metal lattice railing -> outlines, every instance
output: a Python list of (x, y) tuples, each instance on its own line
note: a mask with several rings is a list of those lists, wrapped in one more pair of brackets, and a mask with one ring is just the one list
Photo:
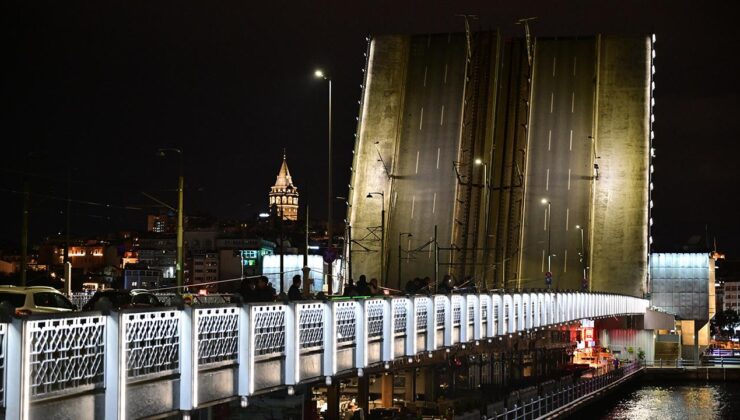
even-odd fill
[(28, 347), (30, 394), (33, 399), (85, 386), (97, 387), (103, 385), (104, 373), (105, 335), (106, 317), (101, 315), (70, 317), (26, 321), (27, 334), (30, 339)]
[(82, 308), (89, 300), (93, 294), (85, 292), (79, 292), (77, 293), (73, 293), (67, 296), (71, 303), (75, 305), (79, 308)]
[(383, 307), (384, 301), (380, 299), (373, 299), (366, 302), (367, 329), (366, 333), (369, 339), (370, 338), (382, 337), (383, 331)]
[(198, 349), (198, 364), (203, 365), (214, 363), (229, 361), (235, 361), (238, 355), (239, 319), (239, 310), (235, 307), (219, 307), (215, 308), (199, 308), (194, 310), (197, 321)]
[(355, 341), (356, 329), (356, 315), (355, 306), (357, 303), (353, 301), (348, 301), (344, 302), (335, 302), (335, 317), (336, 339), (336, 343), (350, 343)]
[(299, 345), (301, 349), (318, 348), (323, 347), (324, 333), (324, 305), (320, 303), (312, 303), (308, 304), (298, 304), (300, 316), (298, 321), (299, 337)]
[(428, 320), (428, 311), (429, 305), (432, 301), (427, 297), (419, 297), (415, 299), (417, 304), (415, 312), (416, 320), (416, 326), (417, 332), (426, 332), (427, 328)]
[(457, 326), (460, 325), (461, 319), (462, 296), (454, 295), (452, 298), (452, 307), (453, 321), (453, 325)]
[(6, 379), (5, 373), (6, 367), (6, 348), (7, 324), (3, 323), (0, 323), (0, 406), (5, 406), (5, 401)]
[[(445, 321), (445, 306), (444, 302), (443, 297), (435, 297), (435, 324), (436, 328), (440, 328), (444, 327)], [(459, 325), (459, 306), (458, 308), (458, 316), (457, 321)]]
[(123, 313), (122, 318), (125, 326), (126, 365), (127, 379), (151, 374), (177, 370), (179, 366), (180, 334), (180, 313), (176, 310)]
[(404, 334), (406, 330), (408, 315), (408, 300), (403, 298), (399, 299), (393, 299), (393, 306), (394, 320), (393, 318), (394, 332), (396, 334)]
[(285, 326), (285, 306), (281, 305), (260, 305), (252, 307), (252, 314), (253, 318), (252, 323), (253, 328), (252, 333), (254, 337), (254, 354), (259, 356), (281, 354), (285, 353)]

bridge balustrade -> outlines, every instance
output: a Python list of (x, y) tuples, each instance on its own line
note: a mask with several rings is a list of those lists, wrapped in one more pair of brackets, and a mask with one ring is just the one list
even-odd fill
[(644, 313), (649, 302), (638, 298), (595, 293), (549, 292), (414, 296), (280, 303), (197, 305), (191, 307), (120, 311), (109, 314), (88, 312), (20, 317), (0, 324), (0, 403), (6, 408), (6, 418), (45, 418), (74, 417), (80, 412), (91, 413), (89, 417), (122, 419), (161, 415), (180, 410), (187, 411), (212, 402), (239, 396), (244, 398), (289, 386), (333, 377), (398, 359), (456, 346), (585, 318)]

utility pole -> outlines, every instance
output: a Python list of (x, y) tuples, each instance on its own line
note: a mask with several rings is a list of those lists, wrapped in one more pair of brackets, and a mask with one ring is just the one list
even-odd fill
[(183, 152), (181, 149), (173, 148), (161, 148), (157, 150), (160, 157), (165, 156), (166, 152), (173, 152), (178, 154), (179, 162), (178, 193), (177, 226), (177, 256), (176, 269), (177, 289), (179, 294), (183, 294), (183, 247), (184, 225), (183, 205), (184, 195), (184, 179)]
[(27, 258), (28, 238), (29, 220), (28, 222), (29, 214), (30, 200), (29, 183), (28, 179), (24, 179), (23, 188), (23, 198), (22, 221), (21, 250), (21, 264), (20, 268), (21, 274), (21, 286), (25, 287), (27, 280)]
[(398, 249), (398, 282), (399, 288), (403, 286), (402, 277), (402, 245), (401, 241), (403, 236), (407, 236), (410, 238), (412, 237), (412, 233), (408, 232), (399, 232)]
[(305, 234), (305, 246), (303, 264), (304, 266), (302, 270), (303, 274), (303, 296), (307, 298), (310, 294), (310, 280), (309, 282), (310, 269), (308, 265), (309, 241), (309, 211), (310, 207), (307, 205), (306, 209)]
[(280, 294), (284, 294), (284, 240), (283, 215), (284, 213), (283, 206), (279, 206), (279, 217), (280, 229), (279, 233), (280, 237), (280, 286), (279, 291), (280, 289)]

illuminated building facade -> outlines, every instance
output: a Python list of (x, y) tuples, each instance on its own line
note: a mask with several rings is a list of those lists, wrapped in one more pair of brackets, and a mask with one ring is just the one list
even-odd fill
[(275, 185), (271, 187), (269, 195), (269, 205), (271, 211), (275, 211), (285, 220), (296, 221), (298, 214), (298, 202), (299, 194), (296, 187), (293, 184), (286, 160), (286, 157), (284, 153), (282, 164), (276, 179)]

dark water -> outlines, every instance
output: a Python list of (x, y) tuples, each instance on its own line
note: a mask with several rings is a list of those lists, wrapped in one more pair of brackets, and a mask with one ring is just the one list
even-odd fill
[(626, 388), (621, 392), (599, 402), (595, 405), (574, 415), (573, 418), (584, 419), (627, 419), (631, 420), (674, 419), (698, 419), (702, 420), (721, 419), (740, 419), (740, 383), (679, 383), (674, 382), (666, 384), (645, 383)]

